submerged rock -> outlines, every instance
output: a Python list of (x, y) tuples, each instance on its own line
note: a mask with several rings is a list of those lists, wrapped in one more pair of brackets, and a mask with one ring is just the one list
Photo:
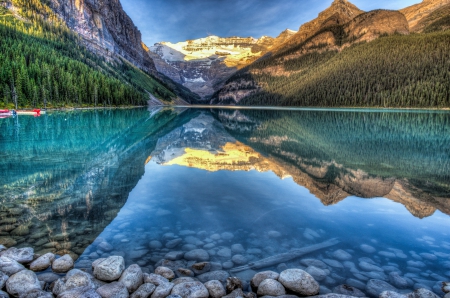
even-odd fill
[(324, 280), (327, 276), (327, 272), (325, 270), (318, 268), (314, 266), (310, 266), (306, 268), (305, 271), (309, 273), (316, 281), (320, 281)]
[(345, 284), (337, 286), (333, 290), (333, 292), (339, 294), (356, 297), (365, 297), (366, 295), (360, 290), (351, 286)]
[(349, 253), (341, 249), (334, 251), (332, 255), (335, 259), (337, 259), (341, 261), (346, 261), (351, 259), (352, 257)]
[(202, 261), (207, 261), (209, 260), (209, 256), (208, 252), (202, 249), (195, 249), (185, 253), (184, 257), (186, 260), (197, 261), (204, 262)]
[(360, 244), (360, 249), (364, 252), (370, 254), (377, 252), (375, 248), (371, 246), (366, 244), (362, 244), (361, 246)]
[(398, 290), (397, 289), (388, 283), (384, 281), (375, 279), (370, 279), (366, 285), (366, 292), (372, 297), (377, 297), (384, 291), (390, 291), (395, 292)]
[(216, 270), (218, 271), (214, 271), (202, 274), (196, 277), (203, 283), (212, 280), (217, 280), (223, 283), (226, 283), (227, 278), (229, 277), (229, 273), (225, 271), (221, 270)]
[(318, 268), (325, 269), (329, 268), (328, 267), (325, 263), (319, 260), (315, 259), (303, 259), (299, 262), (303, 265), (307, 267), (310, 266), (314, 266)]

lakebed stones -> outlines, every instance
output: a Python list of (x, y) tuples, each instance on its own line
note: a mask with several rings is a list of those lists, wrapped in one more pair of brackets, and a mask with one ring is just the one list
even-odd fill
[(74, 264), (74, 262), (71, 256), (67, 254), (60, 258), (53, 261), (52, 266), (52, 270), (55, 272), (59, 273), (63, 273), (68, 271), (73, 268)]
[(0, 270), (9, 276), (10, 276), (20, 271), (25, 269), (25, 267), (21, 264), (16, 261), (11, 259), (7, 257), (1, 256), (0, 259)]
[(55, 255), (52, 253), (47, 253), (34, 260), (30, 265), (30, 270), (35, 271), (41, 271), (46, 269), (51, 266), (51, 265), (55, 258)]
[(264, 271), (262, 272), (256, 273), (251, 280), (251, 286), (255, 288), (258, 288), (260, 284), (263, 280), (268, 279), (278, 280), (279, 276), (279, 273), (272, 271)]
[(16, 297), (20, 296), (24, 296), (26, 293), (36, 289), (41, 291), (41, 286), (39, 281), (35, 273), (29, 270), (22, 270), (9, 277), (9, 278), (6, 282), (6, 288), (8, 293)]
[(281, 272), (278, 279), (284, 287), (298, 294), (305, 296), (311, 296), (319, 294), (319, 285), (310, 274), (300, 269), (288, 269)]
[(376, 249), (375, 248), (371, 246), (366, 244), (362, 244), (361, 246), (360, 244), (360, 249), (364, 252), (370, 254), (372, 254), (376, 252)]
[(129, 297), (132, 298), (148, 298), (153, 293), (156, 288), (157, 287), (153, 284), (149, 283), (144, 283)]
[(226, 283), (227, 278), (230, 276), (228, 272), (221, 270), (216, 270), (218, 271), (214, 271), (202, 274), (196, 277), (203, 283), (212, 280), (217, 280), (223, 283)]
[(384, 281), (375, 279), (372, 279), (368, 281), (368, 282), (365, 289), (367, 293), (368, 294), (372, 297), (377, 297), (384, 291), (390, 291), (397, 292), (397, 289), (388, 283)]
[(286, 293), (285, 289), (281, 283), (273, 279), (264, 279), (260, 284), (258, 288), (257, 293), (259, 296), (278, 296), (285, 295)]
[(94, 270), (93, 272), (95, 277), (100, 280), (105, 281), (113, 281), (119, 279), (123, 271), (125, 266), (123, 257), (119, 256), (112, 256), (104, 259), (97, 263), (93, 263)]
[(204, 261), (208, 261), (210, 257), (209, 256), (208, 252), (202, 249), (195, 249), (190, 251), (189, 250), (186, 254), (185, 252), (184, 258), (187, 260), (194, 261), (198, 261), (202, 262)]
[(208, 298), (209, 296), (209, 292), (207, 288), (200, 282), (196, 281), (192, 282), (187, 282), (178, 284), (174, 286), (171, 292), (172, 295), (178, 295), (183, 298)]
[(111, 282), (113, 283), (106, 284), (102, 286), (97, 289), (97, 293), (102, 297), (107, 298), (111, 297), (118, 298), (128, 298), (129, 294), (127, 289), (125, 285), (121, 282)]
[(18, 249), (14, 247), (12, 247), (2, 252), (1, 251), (0, 256), (9, 258), (19, 263), (24, 264), (28, 263), (32, 261), (33, 261), (34, 251), (32, 248), (22, 248)]
[(124, 271), (123, 272), (118, 282), (122, 282), (130, 293), (131, 293), (137, 290), (143, 283), (143, 276), (142, 269), (136, 264), (132, 264)]
[(222, 297), (226, 295), (225, 289), (221, 282), (217, 280), (212, 280), (205, 283), (204, 284), (207, 289), (208, 289), (209, 295), (213, 298), (218, 298)]
[(170, 269), (166, 267), (160, 266), (155, 269), (155, 274), (161, 275), (169, 280), (170, 280), (175, 278), (175, 273)]
[(168, 282), (166, 283), (162, 283), (158, 286), (156, 288), (152, 294), (151, 298), (162, 298), (167, 297), (170, 293), (175, 284)]

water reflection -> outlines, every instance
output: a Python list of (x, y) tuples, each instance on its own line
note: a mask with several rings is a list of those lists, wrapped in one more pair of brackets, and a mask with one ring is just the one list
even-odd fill
[[(408, 289), (424, 285), (440, 295), (438, 283), (449, 276), (450, 178), (450, 114), (437, 112), (282, 111), (239, 110), (160, 109), (156, 110), (119, 110), (52, 113), (39, 118), (21, 118), (20, 132), (8, 118), (0, 121), (0, 195), (1, 199), (0, 244), (33, 247), (38, 252), (70, 253), (78, 258), (77, 267), (89, 269), (91, 260), (110, 255), (124, 255), (128, 264), (136, 262), (147, 271), (162, 263), (176, 270), (178, 275), (187, 274), (193, 262), (183, 253), (195, 249), (203, 249), (215, 269), (231, 270), (246, 280), (257, 268), (237, 272), (236, 267), (338, 237), (340, 243), (304, 256), (320, 261), (319, 271), (306, 259), (298, 258), (267, 267), (274, 270), (296, 267), (314, 271), (325, 292), (338, 284), (347, 283), (363, 290), (368, 279), (377, 278)], [(381, 270), (366, 270), (368, 262)]]

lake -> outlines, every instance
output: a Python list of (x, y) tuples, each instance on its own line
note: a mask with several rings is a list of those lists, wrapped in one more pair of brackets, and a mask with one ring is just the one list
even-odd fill
[[(193, 275), (192, 265), (199, 260), (211, 261), (211, 270), (223, 270), (247, 282), (257, 271), (301, 268), (312, 274), (321, 285), (321, 293), (327, 293), (340, 284), (351, 285), (365, 293), (368, 279), (383, 280), (403, 292), (422, 287), (444, 296), (439, 283), (450, 278), (450, 111), (354, 110), (301, 109), (297, 110), (160, 108), (147, 109), (88, 110), (60, 112), (54, 111), (36, 118), (22, 116), (0, 120), (0, 244), (19, 247), (33, 247), (36, 253), (54, 252), (61, 255), (68, 253), (77, 259), (76, 268), (90, 268), (92, 260), (113, 255), (123, 255), (127, 266), (136, 262), (148, 273), (161, 264), (175, 270), (178, 276)], [(302, 248), (308, 248), (309, 252), (302, 254)]]

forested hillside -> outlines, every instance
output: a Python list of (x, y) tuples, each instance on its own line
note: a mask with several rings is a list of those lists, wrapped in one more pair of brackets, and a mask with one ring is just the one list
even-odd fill
[(39, 0), (13, 0), (12, 4), (20, 9), (16, 11), (6, 8), (8, 4), (1, 0), (0, 13), (0, 107), (13, 107), (15, 94), (20, 108), (33, 107), (115, 106), (122, 105), (143, 105), (149, 99), (148, 91), (165, 103), (169, 103), (177, 97), (172, 88), (157, 78), (145, 73), (126, 61), (107, 61), (103, 58), (95, 55), (86, 49), (77, 35), (71, 32), (58, 18), (49, 7)]
[[(246, 83), (250, 95), (242, 99), (238, 104), (245, 105), (327, 106), (414, 107), (450, 107), (450, 42), (450, 31), (423, 34), (399, 35), (385, 36), (369, 43), (359, 43), (346, 48), (340, 52), (335, 50), (323, 51), (318, 50), (293, 59), (285, 59), (290, 53), (284, 53), (258, 62), (239, 72), (231, 78), (228, 83), (238, 89)], [(234, 102), (231, 97), (228, 102)]]
[(214, 104), (263, 105), (338, 107), (385, 107), (450, 108), (450, 29), (449, 13), (450, 5), (447, 0), (427, 0), (398, 11), (381, 9), (363, 12), (346, 0), (335, 0), (330, 7), (320, 13), (316, 19), (304, 24), (294, 36), (274, 51), (231, 76), (222, 89), (215, 93), (210, 102)]

